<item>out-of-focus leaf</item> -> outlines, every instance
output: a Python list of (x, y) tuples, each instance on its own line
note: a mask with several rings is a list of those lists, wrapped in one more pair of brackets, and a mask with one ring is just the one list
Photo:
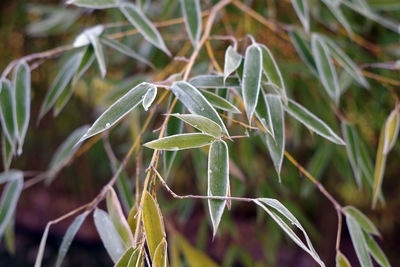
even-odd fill
[(87, 36), (94, 49), (95, 54), (96, 58), (102, 78), (104, 78), (107, 72), (106, 65), (105, 57), (102, 44), (101, 45), (100, 39), (99, 37), (93, 34), (88, 34)]
[(98, 208), (96, 208), (93, 215), (95, 226), (98, 233), (106, 250), (113, 261), (115, 263), (118, 261), (125, 251), (123, 242), (120, 236), (114, 226), (108, 214), (104, 211)]
[(52, 182), (60, 170), (67, 164), (68, 164), (71, 159), (75, 153), (79, 149), (79, 145), (76, 145), (78, 141), (84, 134), (88, 130), (88, 126), (86, 125), (73, 131), (63, 143), (58, 147), (51, 160), (49, 166), (49, 173), (46, 179), (46, 183), (49, 184)]
[(218, 124), (222, 129), (222, 130), (225, 135), (229, 135), (227, 130), (222, 120), (216, 111), (207, 100), (200, 92), (197, 88), (186, 82), (182, 81), (178, 82), (173, 82), (171, 89), (175, 95), (185, 106), (190, 112), (190, 113), (200, 115), (208, 118), (212, 120)]
[(351, 265), (347, 258), (339, 251), (338, 251), (336, 255), (336, 267), (351, 267)]
[(309, 11), (308, 0), (292, 0), (292, 4), (303, 26), (304, 29), (308, 34), (310, 30), (310, 26)]
[(60, 114), (63, 109), (68, 102), (71, 97), (72, 96), (74, 87), (72, 85), (68, 85), (65, 90), (63, 90), (61, 94), (57, 100), (54, 106), (53, 112), (53, 116), (56, 117)]
[(113, 188), (110, 188), (107, 194), (107, 200), (106, 198), (108, 214), (111, 220), (124, 243), (126, 249), (133, 246), (134, 242), (134, 238), (129, 225), (124, 215), (119, 201), (115, 192)]
[(167, 245), (167, 243), (165, 237), (159, 244), (156, 249), (154, 254), (154, 258), (152, 260), (152, 267), (167, 267), (168, 265)]
[(16, 134), (16, 124), (14, 112), (15, 110), (15, 90), (13, 86), (9, 80), (1, 80), (2, 85), (2, 89), (0, 93), (0, 119), (4, 134), (7, 138), (14, 152), (14, 145)]
[(165, 232), (162, 215), (157, 203), (155, 199), (146, 191), (145, 193), (143, 207), (143, 223), (146, 236), (147, 245), (151, 255), (151, 259), (154, 259), (154, 257), (157, 247), (162, 241), (165, 237)]
[(345, 122), (342, 122), (341, 129), (342, 127), (342, 133), (345, 141), (347, 145), (346, 146), (347, 155), (348, 155), (351, 167), (352, 167), (353, 173), (358, 186), (360, 189), (362, 186), (362, 177), (359, 158), (360, 152), (357, 132), (353, 126)]
[(355, 219), (351, 216), (346, 216), (346, 219), (347, 225), (352, 241), (354, 247), (359, 261), (362, 267), (371, 267), (373, 266), (369, 255), (367, 249), (367, 244), (364, 235), (360, 226)]
[(97, 25), (86, 29), (76, 37), (73, 43), (73, 46), (76, 47), (82, 47), (91, 44), (90, 36), (95, 37), (99, 37), (104, 31), (104, 26), (102, 25)]
[(219, 138), (222, 136), (222, 130), (220, 126), (213, 121), (205, 117), (199, 115), (191, 114), (172, 114), (170, 115), (176, 117), (189, 124), (195, 128), (206, 134)]
[(239, 77), (233, 76), (229, 76), (225, 78), (221, 75), (200, 75), (193, 78), (189, 81), (191, 85), (192, 85), (198, 88), (212, 89), (217, 88), (237, 88), (241, 87), (241, 83), (240, 82)]
[(384, 126), (383, 125), (380, 135), (376, 156), (374, 174), (373, 193), (372, 206), (373, 210), (376, 206), (377, 200), (378, 200), (378, 196), (381, 192), (381, 190), (382, 182), (386, 166), (386, 161), (387, 155), (383, 153), (385, 140), (385, 131), (386, 127)]
[[(321, 266), (326, 266), (322, 261), (313, 247), (311, 242), (305, 230), (300, 223), (289, 210), (278, 201), (279, 200), (268, 198), (259, 198), (254, 200), (254, 202), (266, 211), (272, 218), (298, 246), (311, 255), (316, 262)], [(301, 240), (292, 229), (277, 213), (270, 209), (272, 208), (278, 212), (282, 216), (283, 216), (290, 221), (292, 225), (294, 225), (299, 228), (302, 232), (306, 240), (306, 244)], [(269, 206), (270, 208), (266, 207)]]
[(353, 34), (353, 32), (351, 26), (349, 22), (345, 16), (341, 8), (340, 3), (343, 1), (338, 1), (322, 0), (326, 5), (331, 12), (338, 21), (344, 28), (349, 34)]
[(129, 3), (120, 3), (120, 9), (121, 11), (127, 19), (145, 38), (148, 41), (163, 51), (170, 56), (171, 54), (167, 48), (159, 32), (154, 26), (142, 12), (139, 8), (133, 4)]
[(328, 125), (302, 106), (292, 100), (289, 100), (288, 105), (284, 107), (288, 113), (307, 127), (319, 135), (325, 138), (334, 143), (341, 145), (345, 145), (345, 142), (337, 135), (333, 131)]
[(338, 78), (337, 73), (332, 61), (331, 55), (324, 41), (320, 36), (316, 34), (312, 34), (312, 41), (311, 39), (313, 53), (317, 68), (318, 73), (321, 81), (326, 91), (331, 98), (338, 104), (340, 94), (340, 90)]
[(13, 155), (14, 153), (14, 149), (12, 145), (7, 138), (4, 133), (3, 133), (1, 137), (1, 145), (3, 166), (5, 171), (7, 171), (9, 168), (11, 164)]
[(347, 206), (343, 209), (347, 216), (352, 216), (357, 222), (366, 232), (374, 234), (379, 236), (380, 234), (378, 230), (372, 222), (360, 211), (356, 208), (352, 206)]
[(73, 4), (80, 7), (96, 9), (105, 9), (109, 8), (118, 7), (119, 1), (117, 0), (68, 0), (67, 3), (68, 4)]
[(49, 222), (46, 226), (45, 230), (42, 236), (38, 251), (35, 262), (34, 267), (40, 267), (42, 263), (45, 247), (48, 235), (49, 230), (51, 225)]
[(0, 202), (0, 238), (4, 233), (4, 232), (14, 213), (22, 190), (23, 184), (23, 179), (22, 175), (21, 175), (8, 182), (3, 191)]
[(368, 5), (371, 9), (378, 10), (389, 10), (387, 11), (399, 10), (400, 8), (400, 2), (396, 0), (368, 0)]
[(242, 60), (242, 56), (231, 46), (229, 46), (226, 51), (225, 53), (224, 70), (224, 81), (225, 81), (227, 77), (233, 73), (239, 67)]
[(31, 88), (31, 83), (30, 68), (26, 62), (20, 62), (15, 68), (13, 75), (13, 83), (15, 90), (15, 113), (14, 111), (16, 126), (16, 135), (19, 143), (18, 154), (22, 154), (22, 148), (29, 123), (30, 115)]
[(289, 31), (289, 36), (297, 52), (301, 58), (311, 70), (313, 73), (317, 74), (317, 67), (313, 56), (311, 52), (310, 44), (295, 31), (291, 31), (290, 33)]
[(179, 134), (158, 139), (144, 144), (144, 146), (152, 149), (165, 150), (173, 151), (178, 150), (194, 148), (202, 147), (208, 145), (216, 138), (207, 134), (197, 133), (190, 133), (188, 134)]
[(244, 60), (244, 65), (242, 81), (242, 93), (246, 112), (248, 120), (251, 121), (253, 115), (255, 111), (260, 93), (261, 84), (261, 78), (263, 66), (263, 54), (261, 49), (258, 45), (254, 44), (247, 48)]
[(180, 0), (181, 6), (182, 14), (185, 20), (185, 25), (190, 39), (194, 47), (197, 47), (198, 43), (200, 39), (202, 22), (201, 15), (201, 11), (200, 4), (199, 0)]
[[(212, 143), (209, 150), (208, 163), (208, 196), (216, 196), (227, 197), (229, 188), (229, 157), (227, 144), (223, 141), (218, 140)], [(226, 204), (226, 200), (221, 200), (209, 199), (208, 202), (209, 209), (211, 221), (213, 226), (213, 236), (215, 236), (217, 232), (220, 221)]]
[(239, 109), (228, 101), (221, 97), (216, 94), (210, 92), (206, 90), (201, 90), (201, 92), (204, 96), (209, 102), (210, 104), (216, 108), (226, 111), (234, 113), (241, 113)]
[[(126, 211), (128, 211), (132, 208), (133, 204), (132, 192), (131, 191), (131, 186), (128, 179), (126, 172), (122, 171), (121, 172), (118, 176), (118, 179), (116, 183), (118, 191), (118, 194), (121, 199), (123, 206)], [(111, 163), (111, 168), (114, 175), (120, 167), (121, 166), (119, 162), (117, 160), (113, 161), (114, 160), (110, 159)]]
[(145, 58), (140, 55), (133, 50), (129, 47), (121, 43), (103, 36), (101, 39), (100, 39), (102, 43), (118, 51), (123, 54), (139, 61), (153, 68), (154, 68), (154, 65)]
[(142, 102), (144, 96), (154, 85), (149, 83), (143, 82), (133, 88), (127, 93), (115, 102), (105, 111), (102, 114), (93, 124), (87, 132), (79, 141), (80, 142), (97, 134), (105, 131), (109, 129), (133, 109)]
[(142, 105), (143, 105), (145, 111), (149, 110), (148, 109), (151, 105), (156, 97), (157, 93), (157, 87), (153, 86), (148, 90), (143, 99)]
[(284, 111), (281, 100), (279, 96), (269, 94), (265, 96), (265, 100), (268, 104), (271, 114), (272, 126), (274, 134), (274, 138), (270, 135), (266, 133), (266, 142), (276, 171), (278, 175), (280, 181), (280, 174), (284, 155), (285, 143), (284, 115)]
[(39, 121), (45, 115), (56, 102), (60, 96), (67, 87), (81, 63), (84, 54), (83, 50), (73, 54), (66, 62), (62, 67), (52, 84), (46, 95), (41, 107), (39, 114)]
[(364, 234), (368, 250), (374, 259), (378, 262), (380, 266), (385, 267), (390, 267), (391, 265), (386, 256), (380, 247), (376, 242), (369, 234), (365, 233)]
[(383, 152), (385, 155), (389, 153), (392, 149), (393, 148), (398, 136), (400, 125), (399, 111), (399, 107), (396, 107), (391, 113), (387, 119), (385, 125), (385, 134)]
[(9, 254), (15, 256), (15, 215), (14, 215), (6, 227), (4, 236), (6, 248)]
[(23, 177), (23, 172), (19, 170), (12, 169), (2, 173), (0, 173), (0, 184), (6, 183), (13, 180), (18, 179), (20, 178), (18, 177)]
[(58, 253), (57, 260), (55, 266), (57, 267), (61, 266), (61, 265), (63, 261), (76, 234), (89, 213), (88, 211), (85, 212), (81, 214), (82, 215), (77, 216), (68, 228), (64, 236), (61, 244), (59, 248)]
[(72, 86), (76, 86), (75, 85), (80, 78), (82, 77), (92, 64), (94, 61), (96, 56), (95, 55), (94, 50), (92, 46), (87, 46), (83, 57), (74, 77), (73, 78), (72, 82)]

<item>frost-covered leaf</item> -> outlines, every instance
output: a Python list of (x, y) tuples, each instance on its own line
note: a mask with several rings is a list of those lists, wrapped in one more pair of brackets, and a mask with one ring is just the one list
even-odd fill
[(3, 133), (7, 138), (9, 143), (13, 149), (14, 152), (14, 147), (16, 135), (16, 124), (14, 112), (15, 112), (15, 91), (10, 81), (5, 79), (5, 80), (1, 81), (2, 85), (2, 89), (0, 93), (0, 120), (3, 131)]
[(220, 126), (213, 121), (205, 117), (199, 115), (191, 114), (172, 114), (170, 115), (178, 118), (204, 133), (215, 137), (216, 138), (220, 138), (222, 135), (222, 130)]
[(237, 88), (241, 87), (241, 85), (239, 77), (235, 76), (229, 76), (225, 78), (221, 75), (200, 75), (193, 78), (189, 81), (190, 84), (198, 88), (212, 89), (219, 88)]
[(210, 104), (216, 108), (226, 111), (234, 113), (241, 113), (239, 109), (228, 101), (220, 96), (209, 91), (202, 89), (201, 88), (201, 92), (207, 100), (208, 100)]
[(383, 152), (384, 154), (388, 154), (392, 149), (393, 148), (398, 136), (400, 125), (399, 111), (399, 107), (396, 107), (391, 113), (387, 119), (385, 125), (385, 134)]
[(87, 34), (88, 38), (92, 46), (93, 46), (96, 58), (102, 78), (104, 78), (107, 72), (106, 65), (105, 57), (103, 47), (98, 36), (91, 34)]
[(347, 227), (349, 231), (353, 245), (357, 255), (359, 261), (362, 267), (373, 267), (370, 256), (368, 253), (367, 248), (367, 244), (362, 230), (360, 226), (355, 219), (351, 216), (346, 216)]
[(185, 20), (185, 25), (190, 39), (194, 47), (197, 47), (198, 43), (200, 39), (202, 22), (201, 13), (200, 3), (199, 0), (180, 0), (182, 13)]
[(22, 190), (23, 184), (23, 176), (19, 175), (12, 180), (7, 183), (2, 192), (0, 203), (0, 237), (2, 237), (10, 220), (11, 220), (16, 208)]
[(164, 137), (144, 144), (146, 147), (154, 149), (163, 150), (175, 151), (176, 150), (188, 149), (202, 147), (210, 144), (216, 138), (207, 134), (197, 133), (189, 133), (187, 134), (180, 134)]
[(104, 26), (102, 25), (97, 25), (86, 29), (76, 37), (73, 43), (73, 46), (76, 47), (82, 47), (91, 44), (91, 42), (89, 38), (89, 36), (98, 37), (104, 32)]
[(159, 244), (156, 249), (152, 261), (152, 266), (155, 267), (166, 267), (168, 266), (168, 262), (167, 243), (165, 237)]
[(346, 146), (347, 155), (348, 155), (351, 167), (352, 167), (353, 173), (358, 186), (360, 189), (362, 186), (362, 176), (359, 157), (360, 153), (359, 143), (358, 139), (358, 135), (355, 128), (351, 125), (345, 122), (342, 122), (341, 129), (342, 127), (342, 133), (345, 141), (347, 145)]
[(292, 0), (292, 4), (303, 26), (304, 30), (308, 33), (310, 30), (310, 24), (309, 11), (308, 0)]
[(343, 210), (347, 215), (353, 217), (362, 228), (365, 231), (369, 233), (371, 233), (375, 235), (380, 235), (378, 230), (375, 226), (361, 211), (356, 208), (352, 206), (346, 206)]
[(364, 235), (366, 242), (368, 250), (371, 255), (376, 261), (380, 266), (385, 267), (390, 267), (391, 265), (389, 261), (384, 253), (380, 247), (372, 237), (366, 233), (364, 233)]
[(295, 31), (291, 31), (290, 33), (289, 31), (289, 36), (297, 52), (301, 58), (311, 70), (314, 74), (317, 74), (317, 68), (316, 63), (312, 54), (310, 45), (308, 41)]
[(149, 110), (148, 109), (151, 105), (155, 99), (157, 94), (157, 87), (153, 86), (147, 91), (147, 92), (144, 97), (143, 100), (142, 104), (145, 111)]
[(67, 3), (68, 4), (73, 4), (80, 7), (96, 9), (104, 9), (111, 8), (119, 6), (118, 5), (119, 0), (68, 0)]
[(8, 139), (5, 135), (4, 132), (1, 137), (1, 150), (3, 165), (4, 170), (7, 171), (9, 168), (11, 164), (13, 155), (14, 153), (14, 149), (12, 143), (10, 143)]
[(227, 77), (233, 73), (239, 67), (242, 60), (242, 56), (231, 46), (229, 46), (226, 51), (225, 53), (224, 66), (224, 81), (225, 81)]
[(351, 36), (353, 33), (351, 26), (351, 25), (345, 16), (341, 8), (340, 3), (341, 1), (322, 0), (326, 5), (331, 12), (338, 21)]

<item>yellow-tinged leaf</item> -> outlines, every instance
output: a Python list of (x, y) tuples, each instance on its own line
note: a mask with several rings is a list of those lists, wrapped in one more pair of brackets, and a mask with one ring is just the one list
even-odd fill
[(400, 120), (399, 116), (399, 112), (398, 108), (394, 109), (389, 116), (386, 121), (385, 128), (385, 136), (384, 143), (383, 154), (388, 154), (393, 147), (396, 141), (398, 135), (399, 129)]
[(167, 245), (166, 239), (164, 238), (157, 247), (155, 252), (154, 257), (152, 260), (152, 267), (167, 267), (168, 265)]
[(162, 215), (157, 203), (155, 199), (147, 192), (145, 192), (143, 207), (143, 223), (146, 236), (147, 245), (149, 249), (152, 260), (155, 254), (156, 249), (165, 236), (165, 229), (163, 223)]
[(134, 205), (130, 211), (128, 217), (128, 224), (131, 230), (132, 234), (134, 234), (136, 230), (137, 222), (137, 217), (136, 217), (138, 209), (137, 210), (137, 205)]
[(375, 164), (374, 178), (373, 193), (372, 208), (374, 209), (376, 206), (382, 182), (386, 164), (386, 156), (383, 152), (385, 139), (385, 128), (383, 128), (380, 135)]
[(338, 250), (336, 257), (336, 267), (351, 267), (351, 265), (346, 257), (339, 251)]

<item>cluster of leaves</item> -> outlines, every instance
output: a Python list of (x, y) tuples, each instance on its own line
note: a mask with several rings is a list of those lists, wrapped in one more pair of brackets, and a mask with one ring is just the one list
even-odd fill
[[(215, 237), (226, 206), (230, 207), (232, 200), (251, 202), (262, 208), (292, 240), (321, 266), (326, 266), (314, 248), (305, 229), (296, 217), (276, 198), (243, 198), (231, 196), (229, 142), (236, 138), (248, 137), (248, 129), (256, 128), (255, 135), (259, 136), (267, 148), (280, 182), (285, 150), (285, 114), (321, 137), (339, 146), (345, 146), (356, 183), (361, 189), (363, 176), (372, 191), (372, 203), (374, 208), (379, 200), (384, 201), (381, 189), (387, 154), (393, 149), (399, 130), (399, 108), (397, 104), (382, 128), (374, 169), (369, 155), (354, 125), (342, 119), (342, 138), (324, 121), (290, 96), (280, 68), (270, 49), (248, 34), (251, 44), (246, 46), (247, 39), (242, 39), (243, 53), (238, 51), (238, 41), (231, 36), (233, 43), (225, 51), (223, 72), (188, 77), (199, 51), (210, 34), (212, 23), (220, 9), (234, 1), (220, 1), (211, 9), (207, 23), (203, 32), (200, 0), (180, 0), (180, 6), (189, 39), (193, 46), (194, 52), (183, 72), (174, 74), (162, 82), (140, 82), (110, 105), (91, 126), (83, 126), (75, 130), (58, 149), (43, 176), (47, 183), (51, 183), (61, 169), (70, 162), (82, 143), (88, 139), (107, 132), (141, 104), (151, 120), (154, 100), (161, 103), (167, 94), (171, 96), (159, 138), (142, 145), (155, 151), (147, 170), (142, 194), (133, 201), (130, 185), (123, 171), (131, 151), (122, 163), (110, 158), (115, 175), (95, 200), (76, 212), (84, 210), (70, 225), (59, 248), (56, 266), (60, 266), (75, 235), (86, 218), (92, 211), (96, 228), (107, 251), (116, 266), (169, 266), (168, 243), (174, 253), (171, 262), (178, 265), (180, 252), (191, 266), (197, 266), (201, 260), (203, 266), (217, 266), (209, 257), (189, 245), (181, 235), (177, 234), (168, 242), (162, 214), (156, 199), (156, 178), (175, 198), (201, 198), (206, 200)], [(0, 204), (0, 236), (12, 226), (15, 208), (23, 186), (23, 172), (9, 169), (13, 157), (22, 154), (22, 149), (29, 122), (31, 94), (30, 71), (27, 58), (15, 62), (12, 82), (7, 79), (7, 70), (3, 73), (0, 90), (0, 116), (2, 127), (2, 152), (5, 172), (0, 175), (0, 183), (7, 183)], [(347, 88), (346, 83), (355, 82), (366, 89), (371, 88), (358, 65), (328, 36), (311, 31), (309, 0), (291, 0), (303, 27), (288, 30), (288, 38), (313, 75), (318, 79), (335, 108), (339, 108), (341, 96)], [(78, 82), (96, 60), (102, 79), (107, 73), (104, 45), (154, 69), (154, 64), (127, 45), (117, 41), (115, 35), (105, 35), (107, 28), (103, 25), (97, 25), (82, 31), (69, 48), (71, 54), (60, 70), (44, 99), (38, 117), (40, 121), (52, 108), (54, 116), (58, 116), (70, 99)], [(178, 151), (182, 150), (208, 147), (207, 196), (177, 196), (157, 171), (159, 152), (163, 150), (165, 176), (168, 176)], [(381, 267), (391, 265), (373, 237), (380, 234), (370, 220), (353, 206), (341, 207), (335, 200), (334, 204), (339, 214), (339, 230), (342, 213), (346, 218), (347, 226), (360, 263), (364, 266), (372, 266), (371, 255)], [(167, 55), (172, 56), (158, 30), (145, 15), (147, 3), (136, 4), (114, 0), (69, 0), (68, 4), (91, 9), (118, 9), (130, 24), (150, 43)], [(347, 0), (322, 1), (351, 36), (354, 32), (341, 9), (345, 6), (391, 30), (398, 31), (398, 25), (373, 11), (370, 5), (363, 0), (353, 1)], [(31, 34), (40, 35), (41, 30), (48, 31), (50, 25), (68, 27), (59, 17), (69, 16), (72, 22), (83, 12), (75, 11), (74, 15), (57, 10), (55, 16), (30, 27)], [(234, 116), (241, 118), (244, 113), (249, 123), (239, 122), (246, 130), (246, 136), (231, 136), (223, 117), (235, 122)], [(48, 224), (42, 238), (35, 266), (41, 266), (50, 225), (59, 222), (55, 220)], [(337, 244), (336, 266), (351, 266)], [(107, 212), (96, 207), (105, 196), (107, 204)], [(183, 133), (182, 122), (190, 125), (193, 132)], [(117, 180), (118, 195), (112, 187)], [(322, 185), (312, 177), (314, 183), (321, 189)], [(157, 98), (159, 88), (166, 91)], [(300, 230), (302, 237), (294, 230)]]

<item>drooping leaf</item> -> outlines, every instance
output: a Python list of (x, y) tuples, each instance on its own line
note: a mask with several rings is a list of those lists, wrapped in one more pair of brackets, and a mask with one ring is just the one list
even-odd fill
[(167, 267), (168, 265), (167, 245), (167, 243), (165, 237), (159, 244), (156, 249), (152, 261), (152, 267)]
[(102, 78), (104, 78), (107, 72), (106, 65), (105, 57), (103, 47), (100, 41), (100, 38), (97, 36), (93, 34), (87, 34), (87, 36), (92, 46), (93, 46), (96, 58)]
[[(208, 196), (216, 196), (227, 197), (229, 188), (229, 157), (227, 144), (223, 141), (218, 140), (212, 143), (209, 150), (208, 163)], [(210, 216), (213, 227), (213, 236), (215, 236), (217, 232), (220, 221), (226, 205), (226, 200), (210, 200), (209, 198), (208, 203)]]
[(229, 46), (226, 51), (225, 53), (224, 64), (224, 82), (227, 78), (227, 77), (233, 73), (239, 67), (242, 60), (242, 56), (231, 46)]
[(129, 3), (120, 3), (120, 9), (121, 11), (127, 19), (144, 37), (148, 41), (163, 51), (168, 55), (171, 55), (164, 42), (159, 32), (154, 26), (136, 5)]
[(8, 182), (3, 191), (0, 202), (0, 237), (3, 236), (4, 232), (14, 213), (21, 193), (23, 185), (23, 179), (22, 175), (21, 175)]
[(265, 98), (266, 103), (267, 102), (270, 109), (271, 115), (272, 126), (274, 134), (274, 138), (270, 135), (266, 133), (266, 140), (267, 146), (275, 168), (280, 180), (280, 173), (284, 156), (285, 142), (284, 115), (284, 111), (281, 100), (279, 96), (275, 95), (268, 94)]
[(364, 230), (369, 233), (371, 233), (375, 235), (380, 235), (378, 230), (372, 222), (360, 211), (356, 208), (352, 206), (347, 206), (343, 209), (347, 216), (348, 216), (354, 217), (353, 218), (362, 228)]
[(96, 58), (93, 47), (91, 46), (87, 46), (79, 67), (78, 68), (73, 78), (72, 83), (73, 88), (78, 81), (86, 72), (92, 64)]
[(15, 216), (14, 214), (6, 227), (4, 236), (5, 244), (7, 251), (10, 255), (15, 256), (15, 252), (16, 248), (15, 243)]
[(149, 83), (143, 82), (133, 88), (127, 93), (111, 105), (107, 110), (103, 112), (101, 116), (97, 119), (86, 133), (79, 141), (80, 142), (97, 134), (105, 131), (109, 129), (133, 109), (142, 102), (144, 96), (154, 85)]
[(351, 125), (345, 122), (342, 122), (342, 133), (345, 141), (347, 145), (346, 146), (347, 155), (348, 155), (351, 167), (352, 167), (353, 173), (358, 186), (360, 189), (362, 186), (362, 177), (359, 157), (360, 153), (358, 144), (359, 144), (358, 140), (358, 136), (354, 126)]
[(323, 39), (316, 34), (312, 34), (311, 41), (312, 46), (312, 50), (316, 64), (319, 77), (327, 93), (335, 103), (338, 103), (340, 94), (340, 90), (338, 78), (337, 73), (332, 61), (331, 55)]
[(348, 20), (345, 16), (341, 8), (340, 3), (343, 1), (338, 1), (322, 0), (326, 5), (331, 12), (338, 21), (351, 36), (353, 33), (351, 26), (351, 25)]
[(62, 144), (58, 147), (51, 160), (49, 166), (49, 173), (46, 179), (46, 183), (49, 184), (52, 182), (60, 170), (67, 164), (68, 164), (71, 159), (77, 150), (79, 149), (79, 145), (76, 145), (78, 141), (84, 134), (88, 130), (88, 126), (86, 125), (80, 127), (72, 132)]
[(120, 258), (124, 252), (124, 245), (122, 240), (114, 226), (108, 214), (104, 211), (98, 208), (96, 208), (93, 215), (95, 226), (98, 233), (107, 252), (115, 264)]
[(304, 29), (308, 34), (310, 30), (310, 26), (309, 11), (308, 0), (292, 0), (292, 4), (300, 20)]
[(247, 48), (244, 60), (244, 65), (242, 81), (242, 93), (246, 112), (248, 120), (251, 121), (253, 115), (257, 104), (260, 93), (261, 83), (262, 68), (263, 58), (262, 51), (258, 45), (253, 44)]
[(56, 117), (59, 115), (72, 96), (74, 87), (72, 85), (68, 85), (65, 90), (63, 90), (59, 97), (54, 105), (53, 112), (53, 116)]
[(68, 0), (67, 3), (68, 4), (73, 4), (80, 7), (96, 9), (105, 9), (109, 8), (118, 7), (118, 0)]
[[(132, 189), (127, 176), (126, 172), (122, 170), (120, 174), (118, 175), (118, 179), (116, 182), (117, 187), (118, 191), (118, 195), (121, 200), (123, 204), (124, 210), (129, 211), (133, 206), (133, 199), (131, 189)], [(120, 163), (116, 160), (114, 161), (110, 158), (109, 158), (111, 162), (111, 169), (114, 175), (120, 167)]]
[(225, 78), (221, 75), (200, 75), (193, 78), (189, 81), (189, 83), (197, 88), (211, 89), (224, 88), (228, 87), (229, 88), (237, 88), (241, 87), (241, 85), (239, 77), (233, 76), (229, 76)]
[(31, 87), (31, 83), (30, 68), (26, 62), (20, 62), (15, 68), (13, 76), (13, 83), (15, 90), (15, 113), (14, 111), (16, 126), (16, 134), (18, 141), (19, 145), (18, 154), (22, 154), (22, 148), (28, 127), (30, 116)]
[(338, 251), (336, 255), (336, 267), (351, 267), (351, 265), (347, 258), (339, 251)]
[(12, 143), (10, 143), (8, 139), (5, 135), (4, 132), (1, 137), (1, 149), (3, 165), (4, 170), (7, 171), (9, 168), (11, 164), (13, 155), (14, 155), (14, 149)]
[(143, 100), (142, 104), (146, 112), (148, 109), (151, 105), (156, 97), (157, 93), (157, 87), (153, 86), (148, 90), (143, 99)]
[(78, 52), (73, 54), (66, 62), (62, 67), (52, 84), (46, 95), (41, 107), (39, 114), (39, 121), (47, 113), (56, 102), (65, 89), (72, 79), (80, 64), (84, 54), (82, 50)]
[(271, 113), (270, 108), (265, 96), (264, 92), (260, 92), (263, 94), (259, 98), (258, 103), (256, 107), (255, 114), (257, 118), (260, 122), (263, 127), (270, 136), (274, 138), (274, 131), (272, 123)]
[(222, 130), (220, 126), (213, 121), (205, 117), (199, 115), (191, 114), (171, 114), (171, 116), (178, 118), (204, 133), (215, 137), (216, 138), (220, 138), (222, 135)]
[(381, 188), (384, 174), (386, 166), (386, 161), (387, 155), (383, 153), (385, 140), (385, 131), (386, 127), (384, 125), (381, 130), (380, 135), (376, 156), (374, 174), (373, 191), (372, 208), (374, 209), (376, 206), (378, 198), (378, 196), (381, 192)]
[(307, 127), (319, 135), (325, 138), (334, 143), (341, 145), (345, 145), (345, 142), (337, 135), (333, 131), (330, 127), (316, 116), (299, 104), (292, 100), (288, 100), (288, 105), (284, 107), (288, 113)]
[(12, 84), (9, 80), (1, 80), (2, 85), (2, 89), (0, 93), (0, 121), (2, 126), (3, 132), (14, 151), (14, 145), (16, 134), (16, 125), (14, 113), (15, 109), (15, 91)]
[(47, 241), (48, 233), (51, 225), (49, 222), (46, 226), (45, 230), (42, 236), (39, 247), (35, 262), (34, 267), (41, 267), (42, 262), (44, 253), (45, 247)]
[(385, 155), (389, 153), (392, 149), (393, 148), (398, 136), (400, 125), (399, 111), (399, 107), (396, 107), (391, 113), (387, 119), (385, 125), (385, 134), (383, 152)]
[(132, 233), (134, 235), (136, 231), (137, 221), (137, 215), (136, 217), (138, 210), (136, 203), (131, 209), (129, 212), (128, 216), (128, 220), (127, 220)]
[(200, 39), (202, 22), (201, 15), (201, 11), (200, 4), (199, 0), (180, 0), (181, 6), (182, 14), (185, 20), (185, 25), (190, 39), (194, 47), (197, 47), (198, 43)]
[(367, 249), (367, 244), (364, 235), (360, 226), (355, 219), (351, 216), (346, 216), (346, 220), (348, 229), (350, 234), (353, 245), (357, 255), (359, 261), (362, 267), (371, 267), (373, 266), (369, 255)]
[(313, 56), (311, 52), (311, 48), (309, 42), (307, 41), (302, 37), (295, 31), (291, 31), (290, 33), (289, 31), (289, 36), (297, 52), (301, 58), (311, 70), (314, 74), (317, 74), (317, 68), (316, 63)]
[(55, 266), (57, 267), (61, 266), (61, 265), (63, 261), (76, 234), (89, 213), (87, 211), (81, 214), (82, 215), (77, 216), (68, 228), (64, 236), (61, 244), (58, 251), (57, 260)]
[(173, 82), (171, 89), (175, 95), (185, 106), (190, 112), (190, 113), (200, 115), (208, 118), (212, 120), (218, 124), (222, 129), (222, 130), (225, 135), (229, 135), (227, 130), (222, 120), (216, 111), (207, 100), (200, 92), (197, 88), (186, 82), (182, 81), (178, 82)]
[(165, 237), (165, 232), (162, 215), (157, 203), (155, 199), (146, 191), (143, 204), (143, 221), (144, 229), (146, 236), (146, 240), (149, 251), (150, 251), (151, 259), (154, 259), (154, 257), (157, 247), (162, 241)]
[(364, 232), (365, 241), (366, 239), (367, 248), (369, 252), (376, 261), (378, 262), (380, 266), (385, 267), (390, 267), (391, 265), (387, 258), (385, 254), (380, 247), (376, 242), (369, 234), (365, 233)]
[(19, 177), (23, 177), (23, 172), (19, 170), (11, 169), (13, 170), (10, 170), (0, 173), (0, 184), (7, 183), (16, 179), (19, 179)]
[(210, 104), (216, 108), (226, 111), (234, 113), (241, 113), (239, 109), (235, 106), (225, 99), (213, 93), (206, 90), (202, 90), (201, 88), (201, 92), (204, 96), (209, 102)]
[(152, 141), (144, 144), (144, 146), (152, 149), (165, 150), (173, 151), (178, 150), (195, 148), (202, 147), (208, 145), (216, 138), (207, 134), (197, 133), (190, 133), (188, 134), (180, 134), (169, 136)]

